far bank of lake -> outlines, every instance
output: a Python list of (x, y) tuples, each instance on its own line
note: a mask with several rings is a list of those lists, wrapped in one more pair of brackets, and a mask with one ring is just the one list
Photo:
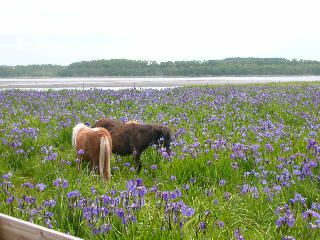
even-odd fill
[(266, 83), (279, 82), (316, 81), (320, 81), (320, 76), (216, 76), (212, 77), (91, 77), (83, 78), (85, 77), (77, 78), (10, 78), (0, 79), (0, 88), (25, 88), (48, 89), (52, 88), (57, 89), (69, 89), (106, 88), (115, 89), (136, 87), (141, 88), (155, 88), (176, 87), (196, 85), (210, 85), (233, 84), (249, 84)]

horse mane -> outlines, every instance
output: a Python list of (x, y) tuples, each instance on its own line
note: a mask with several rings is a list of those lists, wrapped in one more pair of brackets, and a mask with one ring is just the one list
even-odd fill
[(73, 128), (72, 137), (72, 146), (75, 147), (76, 147), (76, 139), (79, 132), (82, 128), (87, 128), (87, 127), (84, 123), (80, 123), (78, 124)]
[(125, 122), (125, 124), (142, 124), (139, 122), (134, 120), (130, 120), (130, 121)]

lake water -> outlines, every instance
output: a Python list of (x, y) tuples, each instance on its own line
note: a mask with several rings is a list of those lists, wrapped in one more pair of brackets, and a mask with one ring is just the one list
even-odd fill
[(261, 83), (279, 82), (312, 81), (320, 81), (320, 76), (240, 76), (217, 76), (213, 77), (103, 77), (71, 78), (10, 78), (0, 79), (0, 88), (18, 88), (27, 89), (31, 88), (42, 89), (86, 89), (90, 88), (109, 89), (118, 89), (135, 87), (142, 88), (154, 88), (159, 89), (169, 87), (176, 87), (192, 85), (240, 84)]

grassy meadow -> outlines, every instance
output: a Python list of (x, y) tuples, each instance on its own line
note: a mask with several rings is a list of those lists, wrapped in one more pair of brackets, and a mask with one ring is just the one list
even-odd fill
[[(320, 144), (320, 83), (287, 83), (267, 85), (174, 88), (161, 90), (148, 89), (102, 90), (62, 90), (56, 91), (0, 90), (0, 174), (1, 178), (0, 197), (0, 212), (85, 239), (260, 239), (320, 239)], [(120, 157), (113, 154), (111, 165), (112, 169), (112, 182), (104, 183), (93, 171), (90, 164), (82, 163), (79, 172), (76, 166), (77, 156), (71, 144), (72, 127), (79, 122), (94, 124), (95, 120), (106, 117), (123, 121), (132, 120), (169, 126), (173, 131), (172, 151), (170, 155), (152, 146), (142, 155), (143, 168), (138, 174), (131, 156)]]

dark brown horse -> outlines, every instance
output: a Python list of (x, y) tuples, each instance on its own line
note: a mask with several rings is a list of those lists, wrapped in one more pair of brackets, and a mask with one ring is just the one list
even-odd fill
[(112, 152), (121, 156), (133, 154), (135, 162), (138, 164), (138, 172), (140, 172), (142, 166), (140, 157), (143, 152), (152, 144), (159, 146), (163, 145), (165, 148), (167, 153), (170, 154), (171, 130), (167, 127), (162, 125), (152, 124), (144, 124), (132, 121), (126, 123), (122, 123), (114, 120), (105, 118), (98, 121), (92, 127), (102, 127), (108, 130), (111, 135), (113, 148), (112, 147)]

